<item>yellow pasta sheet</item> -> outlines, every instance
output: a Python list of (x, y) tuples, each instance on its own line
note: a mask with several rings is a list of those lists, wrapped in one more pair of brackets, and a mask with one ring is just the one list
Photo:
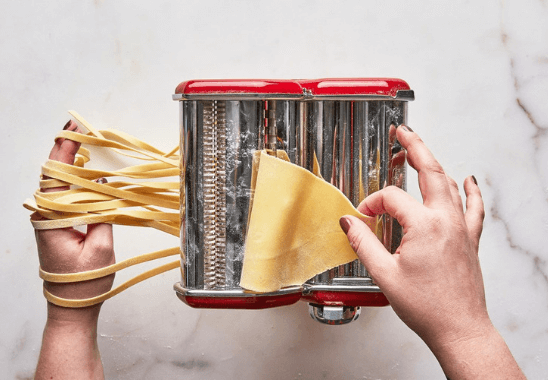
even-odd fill
[(339, 224), (340, 217), (344, 215), (353, 215), (365, 221), (374, 232), (376, 228), (376, 218), (367, 217), (356, 210), (346, 196), (334, 186), (305, 169), (286, 161), (269, 155), (263, 151), (260, 156), (255, 191), (246, 242), (243, 269), (240, 285), (246, 289), (257, 292), (272, 292), (291, 285), (300, 285), (317, 274), (334, 267), (356, 260), (357, 258)]

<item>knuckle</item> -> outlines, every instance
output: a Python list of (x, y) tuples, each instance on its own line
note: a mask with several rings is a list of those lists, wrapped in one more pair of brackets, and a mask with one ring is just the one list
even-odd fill
[(416, 134), (409, 134), (408, 136), (409, 141), (409, 145), (412, 146), (420, 145), (424, 145), (424, 143), (422, 139)]
[(108, 240), (104, 239), (94, 239), (94, 240), (91, 244), (91, 249), (95, 254), (99, 255), (103, 255), (111, 252), (112, 250), (112, 246)]
[(486, 213), (483, 201), (479, 195), (477, 199), (473, 196), (469, 201), (470, 207), (469, 206), (470, 211), (470, 215), (479, 220), (479, 222), (483, 222), (486, 216)]
[(397, 195), (401, 192), (403, 191), (403, 190), (393, 185), (389, 185), (391, 186), (388, 186), (382, 190), (384, 192), (384, 196), (389, 198)]
[(446, 177), (447, 177), (448, 182), (451, 187), (457, 190), (459, 189), (459, 187), (457, 183), (451, 176), (447, 175)]
[(484, 209), (483, 205), (479, 208), (478, 212), (478, 216), (481, 222), (483, 222), (485, 218), (486, 214), (485, 209)]
[(362, 231), (353, 231), (351, 230), (348, 235), (348, 239), (350, 244), (352, 248), (355, 252), (359, 252), (361, 251), (364, 244), (364, 236)]
[(429, 160), (426, 164), (424, 168), (425, 171), (431, 173), (446, 176), (446, 174), (442, 166), (434, 159), (433, 160)]
[(431, 212), (427, 219), (427, 225), (434, 231), (442, 229), (446, 223), (447, 215), (445, 212)]

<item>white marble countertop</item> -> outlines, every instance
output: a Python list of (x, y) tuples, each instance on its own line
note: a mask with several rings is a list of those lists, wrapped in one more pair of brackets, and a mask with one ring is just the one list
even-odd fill
[[(0, 280), (2, 299), (0, 356), (3, 378), (30, 379), (37, 359), (46, 310), (41, 291), (33, 232), (21, 204), (37, 187), (40, 164), (45, 160), (56, 133), (68, 119), (66, 111), (73, 108), (98, 127), (115, 127), (167, 149), (178, 141), (178, 112), (171, 95), (179, 81), (198, 78), (255, 78), (400, 77), (414, 88), (417, 100), (409, 105), (409, 124), (423, 138), (451, 176), (461, 183), (467, 175), (474, 174), (484, 195), (487, 213), (480, 251), (490, 315), (529, 379), (548, 378), (548, 80), (548, 4), (545, 0), (479, 1), (290, 1), (268, 2), (242, 1), (121, 1), (103, 0), (72, 2), (56, 0), (42, 3), (8, 1), (0, 15), (0, 124), (2, 128), (2, 178)], [(99, 329), (99, 342), (107, 377), (114, 379), (443, 379), (443, 372), (425, 344), (396, 317), (390, 307), (364, 310), (359, 320), (343, 327), (326, 327), (309, 319), (306, 303), (262, 311), (196, 310), (178, 301), (171, 287), (179, 275), (174, 271), (131, 289), (104, 304)], [(176, 244), (177, 239), (121, 227), (115, 228), (118, 259)], [(409, 171), (409, 192), (419, 198), (415, 176)]]

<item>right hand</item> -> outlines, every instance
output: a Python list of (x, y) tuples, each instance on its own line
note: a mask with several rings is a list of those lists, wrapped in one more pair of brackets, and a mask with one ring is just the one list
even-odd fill
[(483, 224), (484, 208), (480, 190), (471, 176), (463, 184), (467, 196), (465, 213), (457, 185), (445, 172), (418, 136), (401, 125), (397, 130), (397, 138), (408, 153), (409, 164), (418, 171), (419, 186), (423, 197), (423, 205), (398, 187), (388, 187), (369, 196), (359, 205), (358, 210), (367, 215), (373, 216), (387, 213), (396, 218), (403, 228), (404, 234), (401, 244), (393, 256), (389, 253), (378, 239), (359, 219), (348, 216), (342, 218), (341, 223), (353, 248), (389, 301), (397, 315), (430, 346), (450, 345), (459, 340), (479, 337), (492, 327), (486, 308), (483, 280), (478, 257), (478, 247)]

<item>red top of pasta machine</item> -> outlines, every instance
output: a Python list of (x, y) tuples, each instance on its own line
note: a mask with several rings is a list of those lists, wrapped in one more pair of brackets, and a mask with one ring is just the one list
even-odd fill
[(175, 90), (174, 100), (189, 99), (204, 99), (208, 98), (229, 99), (294, 99), (298, 100), (336, 98), (361, 99), (390, 98), (404, 100), (414, 100), (414, 95), (408, 84), (404, 80), (393, 78), (330, 78), (329, 79), (299, 80), (240, 79), (227, 79), (191, 80), (180, 83)]
[(232, 79), (212, 80), (191, 80), (180, 83), (175, 90), (174, 100), (185, 99), (216, 98), (224, 98), (243, 99), (250, 98), (289, 99), (298, 99), (303, 97), (303, 90), (301, 86), (298, 82), (291, 80), (246, 79)]
[(383, 98), (389, 97), (404, 100), (414, 100), (414, 95), (408, 84), (404, 80), (393, 78), (325, 78), (327, 79), (307, 80), (300, 80), (299, 82), (308, 95), (314, 98), (320, 98), (335, 97), (339, 99), (347, 97), (354, 99), (362, 97), (369, 99), (378, 97)]

